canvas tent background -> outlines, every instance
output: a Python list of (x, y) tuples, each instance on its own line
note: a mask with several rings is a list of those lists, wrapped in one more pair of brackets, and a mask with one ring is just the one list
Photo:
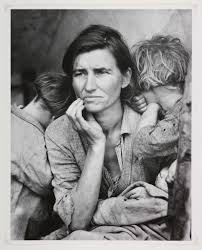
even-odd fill
[(130, 47), (137, 42), (143, 39), (148, 39), (155, 34), (169, 34), (180, 38), (187, 48), (191, 50), (192, 35), (191, 24), (191, 10), (112, 10), (11, 10), (11, 68), (12, 78), (11, 85), (12, 89), (11, 94), (11, 103), (26, 104), (33, 96), (32, 82), (38, 73), (44, 71), (62, 71), (61, 67), (63, 55), (66, 48), (76, 35), (79, 32), (90, 24), (102, 24), (107, 25), (119, 30), (122, 34)]

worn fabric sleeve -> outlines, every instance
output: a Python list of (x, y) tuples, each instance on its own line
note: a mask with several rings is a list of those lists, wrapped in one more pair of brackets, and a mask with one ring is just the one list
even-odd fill
[(11, 172), (12, 178), (13, 178), (22, 183), (34, 192), (41, 196), (46, 196), (46, 195), (51, 193), (52, 188), (51, 187), (52, 174), (50, 168), (49, 161), (48, 163), (47, 153), (44, 139), (42, 144), (41, 140), (36, 147), (36, 145), (31, 147), (27, 146), (27, 148), (21, 154), (19, 157), (12, 157), (11, 164)]
[(167, 156), (172, 154), (177, 153), (177, 147), (179, 136), (179, 117), (176, 117), (172, 115), (169, 115), (162, 120), (157, 123), (156, 126), (147, 126), (143, 128), (137, 133), (135, 138), (134, 153), (139, 156), (150, 157)]
[[(137, 182), (132, 184), (127, 188), (117, 197), (109, 198), (105, 200), (99, 201), (97, 208), (93, 217), (92, 223), (95, 225), (114, 225), (118, 226), (123, 225), (130, 225), (143, 223), (147, 223), (156, 219), (163, 218), (167, 216), (168, 202), (167, 203), (168, 198), (168, 194), (162, 190), (150, 184), (143, 182)], [(145, 193), (144, 198), (143, 196), (135, 198), (130, 198), (126, 195), (133, 190), (134, 190), (140, 187), (143, 189)]]

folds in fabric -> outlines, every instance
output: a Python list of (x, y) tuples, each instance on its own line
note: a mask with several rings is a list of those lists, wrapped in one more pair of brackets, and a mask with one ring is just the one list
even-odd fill
[[(94, 225), (129, 225), (144, 223), (167, 216), (168, 202), (167, 203), (168, 194), (162, 190), (150, 184), (143, 182), (136, 182), (123, 191), (118, 197), (113, 197), (99, 202), (95, 213), (92, 221)], [(136, 196), (136, 198), (129, 198), (133, 196), (131, 195), (130, 197), (126, 196), (133, 191), (135, 191), (131, 193), (135, 194), (135, 192), (140, 186), (144, 192)]]

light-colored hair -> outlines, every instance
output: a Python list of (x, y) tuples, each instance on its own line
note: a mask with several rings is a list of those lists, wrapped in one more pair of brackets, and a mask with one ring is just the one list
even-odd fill
[(156, 35), (149, 40), (145, 40), (138, 43), (132, 47), (132, 55), (135, 66), (136, 65), (138, 72), (138, 76), (137, 87), (143, 90), (147, 90), (151, 88), (151, 87), (171, 85), (180, 87), (181, 90), (183, 90), (188, 67), (189, 59), (189, 54), (182, 44), (180, 39), (170, 36), (166, 36)]

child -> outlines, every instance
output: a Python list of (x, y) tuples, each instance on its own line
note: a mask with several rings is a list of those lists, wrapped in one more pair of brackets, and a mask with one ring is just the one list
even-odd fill
[(51, 184), (52, 176), (46, 150), (44, 135), (46, 128), (53, 118), (63, 115), (70, 104), (69, 91), (69, 85), (70, 79), (63, 74), (55, 73), (43, 73), (35, 80), (34, 85), (36, 92), (35, 98), (23, 108), (15, 105), (11, 107), (11, 239), (34, 239), (49, 232), (51, 224), (44, 223), (50, 220), (49, 211), (53, 202), (51, 198), (52, 190)]
[[(136, 141), (135, 150), (138, 155), (145, 157), (167, 156), (177, 152), (177, 147), (179, 135), (179, 118), (182, 107), (182, 97), (184, 89), (185, 79), (188, 70), (189, 54), (183, 46), (178, 38), (174, 38), (171, 36), (155, 36), (150, 40), (146, 40), (141, 42), (134, 46), (133, 60), (139, 72), (137, 89), (141, 91), (141, 95), (134, 98), (132, 106), (137, 106), (141, 112), (144, 112), (138, 127), (138, 131), (136, 137)], [(167, 192), (167, 182), (172, 182), (175, 173), (176, 161), (169, 167), (163, 168), (156, 179), (156, 185)]]

